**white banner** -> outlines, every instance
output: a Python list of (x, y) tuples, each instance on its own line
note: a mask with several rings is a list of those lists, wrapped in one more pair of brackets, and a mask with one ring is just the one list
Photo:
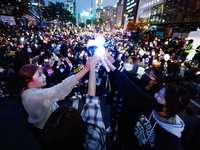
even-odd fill
[(27, 14), (23, 13), (22, 16), (24, 18), (30, 21), (35, 22), (36, 20), (36, 18)]
[(0, 19), (2, 20), (0, 21), (6, 22), (10, 24), (15, 25), (16, 24), (13, 16), (7, 16), (1, 15)]

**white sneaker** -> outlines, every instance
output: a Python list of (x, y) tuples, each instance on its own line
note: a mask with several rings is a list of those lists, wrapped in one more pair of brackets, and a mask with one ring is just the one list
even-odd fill
[[(113, 131), (110, 126), (106, 129), (106, 133), (109, 134), (113, 132)], [(119, 128), (117, 126), (114, 131), (115, 131)]]

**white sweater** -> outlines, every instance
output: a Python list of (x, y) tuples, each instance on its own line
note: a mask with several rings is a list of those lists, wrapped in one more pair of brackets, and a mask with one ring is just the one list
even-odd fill
[(34, 124), (37, 128), (42, 129), (47, 121), (52, 112), (56, 110), (58, 108), (57, 101), (60, 100), (65, 97), (71, 92), (73, 88), (78, 82), (75, 78), (74, 75), (72, 75), (61, 82), (61, 83), (50, 88), (40, 89), (42, 88), (33, 88), (25, 90), (21, 95), (23, 105), (26, 111), (29, 115), (28, 122)]

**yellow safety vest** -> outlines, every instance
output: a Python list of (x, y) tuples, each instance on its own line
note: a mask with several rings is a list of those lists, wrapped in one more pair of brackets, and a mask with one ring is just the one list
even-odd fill
[[(187, 50), (184, 50), (185, 53), (190, 53), (191, 49)], [(188, 45), (187, 48), (189, 48), (192, 44), (192, 43)], [(194, 54), (198, 54), (199, 52), (198, 51)]]
[[(187, 50), (184, 50), (185, 53), (190, 53), (191, 49)], [(192, 44), (192, 43), (190, 44), (185, 48), (189, 48)]]

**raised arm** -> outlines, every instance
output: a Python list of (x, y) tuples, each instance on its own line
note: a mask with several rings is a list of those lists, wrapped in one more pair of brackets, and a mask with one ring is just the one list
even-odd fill
[(99, 102), (99, 98), (97, 97), (95, 97), (96, 87), (96, 86), (95, 67), (98, 61), (97, 56), (93, 56), (90, 61), (90, 72), (88, 88), (88, 95), (86, 98), (86, 102), (83, 108), (81, 115), (87, 127), (87, 133), (88, 137), (85, 142), (85, 144), (88, 148), (90, 150), (97, 149), (106, 150), (106, 138), (105, 125), (104, 125), (102, 116), (101, 109)]
[(90, 66), (88, 61), (87, 60), (85, 68), (81, 70), (81, 71), (76, 74), (75, 73), (75, 78), (78, 82), (90, 69)]
[(96, 82), (95, 71), (95, 67), (98, 62), (98, 60), (97, 56), (93, 56), (90, 61), (90, 73), (89, 78), (88, 91), (88, 95), (91, 96), (95, 96), (96, 92)]
[(141, 107), (145, 105), (148, 105), (153, 108), (152, 109), (156, 107), (157, 106), (157, 102), (154, 97), (151, 96), (143, 92), (140, 87), (139, 87), (128, 78), (124, 72), (121, 72), (118, 70), (116, 68), (109, 60), (105, 60), (105, 61), (112, 72), (111, 72), (115, 79), (116, 84), (118, 89), (119, 89), (120, 95), (124, 97), (126, 102), (129, 104), (130, 104), (135, 107)]

